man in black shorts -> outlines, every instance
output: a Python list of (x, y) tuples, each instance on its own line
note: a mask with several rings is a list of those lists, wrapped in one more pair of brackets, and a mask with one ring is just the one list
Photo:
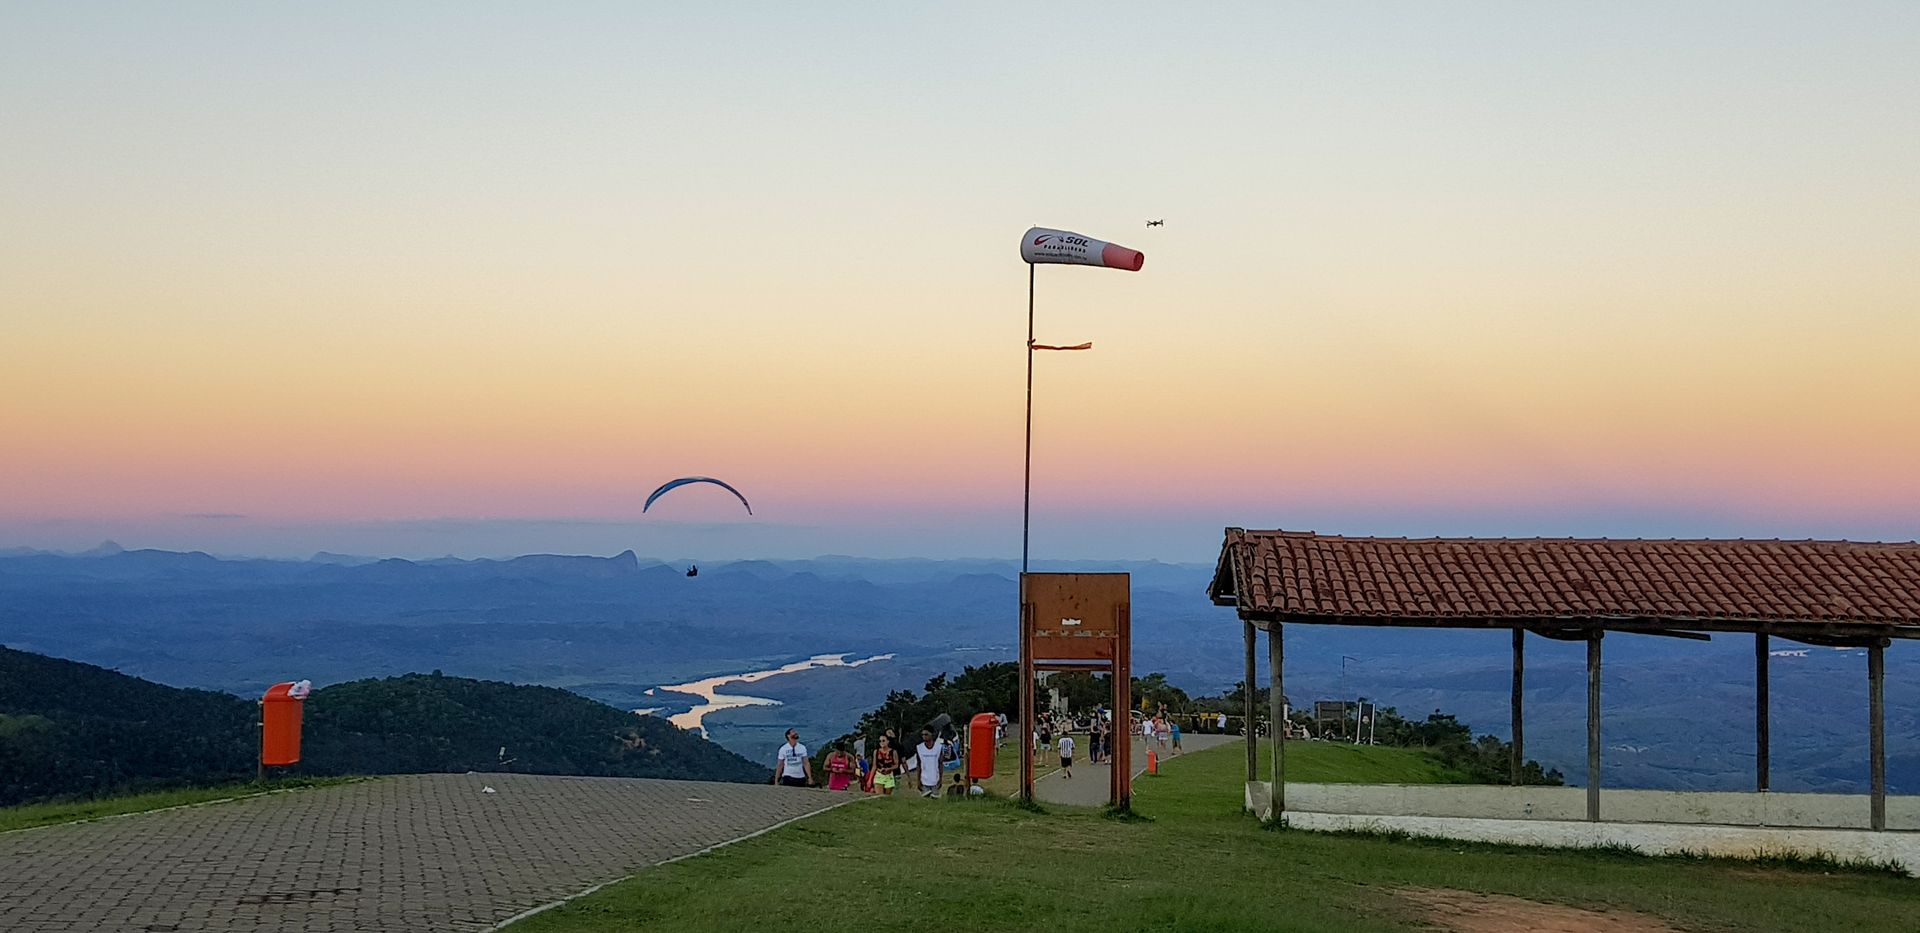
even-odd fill
[(783, 786), (807, 787), (813, 784), (808, 748), (799, 741), (797, 730), (790, 729), (785, 733), (786, 743), (779, 748), (775, 773), (776, 782)]

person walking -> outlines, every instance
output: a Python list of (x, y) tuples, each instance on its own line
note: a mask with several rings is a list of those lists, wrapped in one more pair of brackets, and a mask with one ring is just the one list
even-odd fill
[(931, 730), (922, 730), (922, 743), (914, 749), (921, 793), (925, 798), (935, 798), (939, 797), (942, 769), (942, 757), (945, 750), (945, 743), (937, 738)]
[(1172, 746), (1172, 753), (1176, 755), (1181, 754), (1181, 728), (1178, 721), (1174, 721), (1170, 723)]
[(1064, 779), (1072, 779), (1071, 771), (1072, 767), (1075, 742), (1071, 735), (1062, 735), (1058, 743), (1061, 767)]
[(883, 735), (880, 739), (873, 759), (874, 783), (883, 796), (891, 796), (896, 785), (901, 763), (899, 751), (894, 748), (888, 735)]
[(800, 742), (797, 730), (790, 729), (785, 733), (786, 743), (779, 747), (774, 775), (778, 785), (794, 787), (808, 787), (814, 784), (808, 748)]
[(845, 791), (851, 784), (856, 775), (856, 768), (854, 759), (843, 743), (835, 746), (824, 762), (825, 768), (829, 776), (828, 791)]

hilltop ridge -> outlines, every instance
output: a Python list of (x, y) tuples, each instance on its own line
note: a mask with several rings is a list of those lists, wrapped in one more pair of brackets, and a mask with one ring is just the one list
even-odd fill
[[(436, 672), (337, 684), (318, 689), (307, 699), (302, 774), (321, 775), (510, 770), (523, 773), (759, 781), (766, 769), (662, 720), (634, 715), (564, 690), (445, 676)], [(256, 703), (225, 693), (167, 686), (94, 666), (0, 646), (0, 806), (59, 796), (78, 796), (238, 780), (253, 776), (258, 737)]]

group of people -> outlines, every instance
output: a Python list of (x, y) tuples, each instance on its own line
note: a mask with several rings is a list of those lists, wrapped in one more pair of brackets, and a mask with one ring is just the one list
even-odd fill
[[(953, 770), (952, 784), (943, 791), (949, 796), (983, 793), (960, 773), (961, 752), (958, 743), (936, 734), (931, 728), (921, 730), (919, 743), (907, 746), (892, 728), (879, 737), (869, 757), (866, 737), (836, 743), (822, 762), (828, 791), (847, 791), (857, 784), (863, 792), (890, 796), (911, 776), (922, 797), (936, 798), (942, 795), (942, 773)], [(821, 784), (814, 774), (810, 752), (795, 729), (789, 729), (776, 755), (774, 781), (784, 786), (817, 787)]]
[(1042, 713), (1037, 719), (1034, 735), (1035, 747), (1043, 756), (1057, 750), (1063, 779), (1071, 779), (1076, 745), (1073, 733), (1077, 731), (1087, 734), (1087, 749), (1089, 761), (1098, 764), (1110, 758), (1113, 729), (1109, 711), (1097, 710), (1084, 721), (1074, 721), (1049, 713)]
[[(985, 792), (962, 774), (963, 748), (958, 740), (930, 727), (921, 730), (918, 744), (906, 744), (893, 728), (886, 730), (869, 750), (866, 736), (836, 742), (822, 761), (826, 790), (847, 791), (857, 784), (863, 792), (890, 796), (904, 784), (915, 785), (922, 797), (963, 796)], [(1115, 723), (1111, 710), (1097, 709), (1079, 720), (1042, 712), (1033, 726), (1033, 741), (1042, 757), (1057, 752), (1062, 778), (1071, 780), (1076, 748), (1075, 732), (1085, 734), (1089, 761), (1096, 764), (1110, 760), (1117, 732), (1127, 731)], [(810, 752), (796, 729), (789, 729), (776, 755), (773, 782), (786, 786), (819, 787)], [(1162, 756), (1181, 752), (1181, 728), (1162, 704), (1153, 716), (1142, 716), (1134, 729), (1145, 741), (1158, 744)], [(1002, 714), (995, 735), (997, 744), (1005, 737), (1006, 720)], [(943, 773), (952, 772), (951, 783), (943, 788)], [(934, 725), (946, 722), (944, 715)]]

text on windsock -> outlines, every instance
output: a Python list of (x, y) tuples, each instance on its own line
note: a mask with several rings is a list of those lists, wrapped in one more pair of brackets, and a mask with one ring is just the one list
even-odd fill
[(1144, 263), (1144, 255), (1138, 251), (1064, 230), (1034, 227), (1027, 231), (1021, 242), (1021, 259), (1032, 264), (1051, 263), (1088, 265), (1120, 269), (1126, 271), (1139, 271)]

